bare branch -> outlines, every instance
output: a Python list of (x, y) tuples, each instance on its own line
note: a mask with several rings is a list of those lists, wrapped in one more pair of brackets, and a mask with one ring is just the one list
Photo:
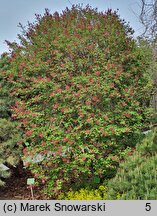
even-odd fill
[(157, 0), (141, 0), (141, 9), (140, 20), (144, 27), (145, 27), (145, 32), (144, 30), (143, 36), (146, 36), (152, 39), (155, 39), (157, 36)]
[(70, 0), (67, 1), (72, 5), (73, 5)]

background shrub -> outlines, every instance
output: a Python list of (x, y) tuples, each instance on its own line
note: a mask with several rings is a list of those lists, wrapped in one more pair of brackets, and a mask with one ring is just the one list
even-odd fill
[(18, 127), (17, 123), (12, 121), (11, 116), (11, 106), (14, 102), (13, 97), (9, 97), (10, 86), (3, 76), (2, 72), (6, 71), (4, 70), (9, 70), (9, 67), (8, 56), (4, 54), (4, 55), (1, 56), (0, 61), (0, 186), (4, 185), (4, 182), (5, 178), (10, 176), (10, 172), (7, 170), (3, 170), (3, 165), (6, 165), (10, 167), (10, 168), (13, 167), (18, 164), (22, 152), (21, 151), (22, 146), (18, 144), (22, 136), (21, 135), (21, 131)]

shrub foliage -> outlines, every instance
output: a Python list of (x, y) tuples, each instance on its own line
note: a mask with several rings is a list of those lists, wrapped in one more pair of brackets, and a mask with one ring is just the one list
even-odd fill
[(61, 193), (58, 198), (58, 199), (65, 200), (107, 200), (108, 197), (107, 192), (107, 188), (102, 185), (97, 189), (91, 189), (93, 190), (83, 189), (83, 188), (78, 191), (75, 191), (71, 190), (64, 194), (65, 193)]
[(38, 164), (30, 161), (26, 164), (38, 178), (45, 182), (48, 194), (55, 194), (75, 183), (79, 185), (86, 181), (99, 183), (102, 178), (111, 178), (115, 173), (124, 149), (128, 146), (134, 146), (140, 130), (142, 121), (146, 117), (142, 105), (142, 95), (146, 90), (148, 80), (145, 75), (147, 65), (145, 59), (143, 58), (144, 54), (136, 45), (132, 37), (133, 31), (124, 21), (120, 19), (116, 12), (109, 11), (105, 12), (99, 12), (95, 9), (88, 7), (82, 8), (78, 6), (73, 6), (72, 9), (67, 9), (60, 14), (56, 13), (52, 14), (46, 9), (44, 16), (36, 15), (36, 23), (28, 23), (28, 29), (21, 26), (23, 31), (19, 36), (20, 44), (7, 42), (12, 50), (10, 59), (11, 69), (3, 72), (4, 75), (12, 85), (12, 96), (16, 97), (16, 102), (12, 110), (13, 114), (12, 117), (18, 120), (25, 133), (25, 141), (24, 158), (31, 157), (41, 154), (43, 160)]

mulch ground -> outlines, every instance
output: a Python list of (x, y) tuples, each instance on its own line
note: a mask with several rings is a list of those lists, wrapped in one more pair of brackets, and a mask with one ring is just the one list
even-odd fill
[[(0, 200), (31, 200), (32, 198), (30, 189), (27, 188), (27, 178), (31, 178), (32, 176), (32, 175), (29, 171), (23, 170), (22, 171), (20, 175), (17, 175), (15, 171), (11, 173), (13, 174), (6, 180), (6, 182), (5, 186), (1, 187), (0, 188)], [(41, 185), (33, 188), (34, 195), (34, 199), (38, 200), (42, 200), (47, 199), (46, 196), (43, 195), (41, 191), (43, 189), (43, 185)]]

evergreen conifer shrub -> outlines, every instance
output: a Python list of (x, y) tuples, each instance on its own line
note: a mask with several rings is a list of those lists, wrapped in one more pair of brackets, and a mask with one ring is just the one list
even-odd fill
[(142, 143), (138, 144), (136, 149), (133, 154), (133, 155), (128, 157), (125, 162), (120, 164), (120, 167), (115, 177), (109, 181), (108, 185), (108, 189), (109, 199), (116, 199), (116, 196), (118, 192), (120, 195), (120, 199), (124, 199), (127, 200), (131, 199), (136, 200), (156, 200), (157, 198), (157, 192), (156, 194), (157, 188), (157, 130), (154, 131), (150, 133), (149, 133), (145, 139), (143, 139)]

